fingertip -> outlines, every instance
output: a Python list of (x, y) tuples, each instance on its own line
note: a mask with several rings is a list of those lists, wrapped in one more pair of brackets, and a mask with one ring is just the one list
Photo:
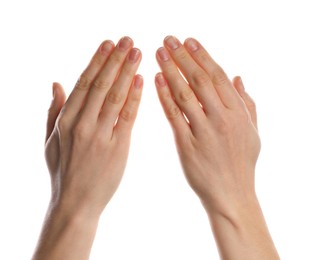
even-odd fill
[(58, 108), (63, 106), (65, 102), (66, 98), (66, 95), (64, 90), (61, 84), (57, 82), (53, 82), (52, 88), (53, 96), (53, 104), (55, 104)]
[(235, 85), (238, 80), (239, 76), (235, 76), (232, 81), (234, 85)]
[(239, 75), (238, 77), (238, 81), (244, 91), (244, 88), (245, 90), (244, 85), (242, 79)]
[[(173, 35), (168, 35), (166, 36), (165, 36), (163, 40), (163, 44), (165, 45), (166, 41), (172, 37), (174, 37)], [(175, 37), (175, 38), (176, 38), (177, 37)]]
[(155, 81), (158, 77), (162, 77), (163, 73), (162, 72), (158, 72), (155, 76)]
[(160, 72), (156, 74), (155, 79), (155, 83), (158, 88), (165, 87), (167, 84), (162, 72)]
[(241, 94), (243, 94), (245, 92), (245, 88), (241, 77), (240, 76), (236, 76), (235, 78), (234, 76), (233, 83), (233, 84), (237, 91)]
[(156, 58), (159, 63), (160, 66), (163, 62), (166, 62), (170, 60), (170, 55), (166, 49), (165, 47), (160, 47), (157, 51)]
[(241, 81), (241, 77), (239, 76), (235, 76), (233, 79), (233, 84), (237, 84)]
[(194, 52), (200, 49), (200, 45), (198, 41), (195, 39), (190, 37), (188, 38), (184, 41), (184, 45), (189, 51)]
[(139, 74), (135, 75), (133, 83), (134, 88), (137, 89), (142, 89), (144, 81), (143, 80), (143, 76)]
[(126, 39), (132, 43), (133, 45), (134, 42), (132, 38), (126, 35), (122, 37), (122, 39)]
[(57, 82), (53, 82), (53, 88), (57, 88), (61, 86), (61, 84)]
[(53, 84), (52, 88), (53, 86), (53, 91), (56, 91), (54, 92), (61, 90), (59, 89), (63, 89), (62, 85), (61, 84), (57, 82), (53, 82), (52, 86)]
[(118, 43), (116, 47), (120, 49), (125, 51), (129, 48), (133, 46), (134, 44), (133, 40), (128, 36), (125, 36), (121, 38)]
[(59, 98), (60, 94), (60, 90), (62, 90), (63, 89), (60, 83), (56, 82), (53, 82), (52, 87), (52, 93), (53, 99), (53, 103)]
[(113, 41), (110, 40), (106, 40), (102, 42), (99, 48), (100, 53), (103, 55), (107, 55), (112, 52), (113, 48), (114, 50), (115, 44), (114, 45)]

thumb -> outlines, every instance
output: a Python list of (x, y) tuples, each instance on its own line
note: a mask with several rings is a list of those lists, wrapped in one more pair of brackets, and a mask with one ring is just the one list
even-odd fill
[(251, 116), (252, 121), (254, 125), (256, 128), (257, 130), (257, 119), (256, 106), (254, 101), (250, 96), (245, 90), (241, 77), (238, 76), (233, 79), (233, 84), (239, 95), (240, 95), (244, 102)]
[(66, 97), (63, 87), (58, 83), (53, 83), (53, 98), (50, 107), (48, 111), (47, 125), (45, 143), (48, 140), (54, 128), (56, 120), (62, 108), (65, 103)]

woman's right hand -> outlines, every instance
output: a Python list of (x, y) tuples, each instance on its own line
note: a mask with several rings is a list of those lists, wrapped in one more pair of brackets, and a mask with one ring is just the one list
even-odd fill
[[(164, 42), (164, 46), (157, 51), (157, 59), (161, 68), (162, 72), (156, 76), (159, 96), (165, 112), (174, 132), (178, 151), (185, 174), (191, 186), (207, 207), (213, 210), (221, 211), (230, 204), (235, 205), (254, 197), (254, 171), (260, 148), (260, 141), (257, 130), (256, 112), (254, 103), (244, 89), (241, 80), (237, 77), (232, 84), (222, 69), (209, 55), (199, 42), (193, 39), (187, 39), (183, 46), (175, 37), (167, 37)], [(187, 81), (180, 75), (181, 71)]]
[(222, 259), (279, 259), (278, 255), (269, 233), (255, 193), (254, 178), (256, 162), (260, 151), (260, 140), (258, 134), (255, 104), (245, 91), (240, 78), (236, 77), (232, 83), (223, 70), (210, 56), (196, 39), (187, 39), (183, 45), (173, 36), (165, 37), (164, 46), (157, 51), (157, 59), (162, 72), (156, 75), (156, 84), (160, 100), (166, 115), (172, 127), (176, 141), (177, 149), (185, 175), (190, 185), (200, 198), (209, 216), (212, 228), (219, 250)]

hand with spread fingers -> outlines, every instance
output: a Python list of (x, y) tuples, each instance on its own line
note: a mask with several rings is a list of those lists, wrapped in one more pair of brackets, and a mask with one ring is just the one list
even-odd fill
[(135, 119), (141, 96), (143, 81), (141, 75), (135, 75), (141, 59), (141, 53), (139, 49), (133, 48), (133, 41), (128, 37), (123, 37), (116, 46), (110, 41), (103, 42), (93, 57), (89, 65), (81, 75), (75, 87), (66, 102), (64, 92), (60, 84), (55, 83), (53, 87), (54, 91), (54, 97), (48, 115), (46, 142), (46, 159), (51, 178), (52, 196), (42, 233), (33, 259), (88, 259), (91, 247), (100, 215), (115, 192), (122, 178), (128, 155), (132, 127)]
[(255, 104), (245, 90), (241, 80), (238, 76), (231, 82), (221, 67), (216, 63), (199, 42), (191, 38), (187, 39), (183, 45), (176, 37), (169, 36), (164, 39), (164, 47), (159, 48), (156, 55), (161, 71), (156, 76), (156, 84), (159, 97), (165, 113), (174, 133), (177, 149), (185, 175), (190, 185), (199, 197), (210, 218), (212, 228), (222, 259), (279, 259), (278, 255), (270, 236), (256, 196), (254, 184), (255, 165), (260, 151), (260, 141), (257, 129), (257, 120)]

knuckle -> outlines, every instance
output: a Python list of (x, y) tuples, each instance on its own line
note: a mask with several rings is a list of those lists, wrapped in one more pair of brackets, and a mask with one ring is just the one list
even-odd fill
[(205, 73), (201, 71), (196, 71), (198, 72), (194, 72), (192, 76), (193, 84), (194, 85), (199, 88), (207, 87), (210, 83), (211, 84), (210, 78)]
[(129, 64), (125, 64), (122, 68), (122, 73), (128, 76), (133, 76), (134, 74), (134, 67), (133, 67), (131, 63), (131, 65)]
[(211, 58), (205, 50), (201, 49), (198, 55), (199, 61), (203, 63), (209, 62), (211, 65), (212, 61)]
[(177, 53), (177, 59), (181, 61), (184, 61), (188, 59), (189, 58), (187, 52), (183, 51), (179, 51), (181, 52)]
[(103, 132), (99, 132), (98, 134), (97, 132), (94, 138), (94, 145), (93, 145), (96, 149), (98, 151), (103, 151), (103, 149), (107, 148), (107, 146), (109, 139), (107, 134), (106, 136)]
[(192, 99), (194, 95), (193, 91), (189, 88), (187, 88), (183, 90), (179, 93), (178, 97), (179, 99), (182, 103), (186, 103), (188, 102)]
[(89, 134), (88, 125), (82, 123), (78, 123), (73, 129), (73, 133), (72, 131), (73, 136), (75, 139), (80, 141), (84, 139), (86, 139), (86, 138)]
[(220, 121), (217, 126), (217, 131), (222, 135), (227, 135), (229, 132), (229, 126), (226, 122), (222, 121)]
[(92, 87), (97, 90), (108, 90), (110, 88), (111, 84), (112, 83), (107, 80), (102, 78), (98, 78), (93, 82)]
[(182, 81), (184, 84), (185, 82), (184, 80), (183, 82), (181, 76), (176, 74), (178, 72), (170, 70), (166, 73), (168, 73), (168, 78), (167, 76), (169, 88), (170, 89), (174, 91), (176, 89), (180, 89), (178, 88), (182, 85)]
[(174, 106), (170, 106), (166, 111), (166, 115), (169, 120), (171, 120), (177, 118), (180, 114), (181, 113), (179, 108), (178, 107), (173, 105)]
[(213, 82), (219, 85), (225, 85), (229, 83), (228, 77), (227, 76), (223, 69), (220, 67), (219, 67), (214, 71), (213, 76)]
[(228, 118), (225, 114), (221, 114), (219, 117), (218, 122), (217, 120), (216, 128), (219, 133), (223, 135), (228, 135), (232, 128), (231, 125), (232, 125), (231, 122), (230, 118)]
[(164, 100), (172, 99), (173, 98), (171, 93), (169, 92), (171, 91), (164, 91), (161, 95), (161, 99)]
[(102, 55), (98, 55), (98, 52), (97, 55), (94, 56), (92, 60), (92, 64), (93, 63), (98, 67), (102, 66), (103, 64), (103, 57)]
[(135, 119), (136, 115), (136, 113), (137, 112), (133, 111), (134, 110), (129, 108), (127, 109), (123, 109), (120, 114), (119, 116), (124, 120), (127, 122), (131, 122)]
[(87, 90), (89, 88), (91, 81), (87, 76), (83, 73), (79, 78), (76, 83), (75, 88), (75, 89), (80, 90)]
[(124, 96), (119, 93), (114, 92), (110, 92), (108, 95), (108, 99), (109, 103), (114, 104), (120, 104), (123, 100), (124, 98), (122, 97)]
[(138, 106), (138, 102), (139, 104), (141, 100), (141, 95), (139, 94), (135, 94), (131, 95), (130, 97), (128, 97), (133, 104), (137, 106)]

